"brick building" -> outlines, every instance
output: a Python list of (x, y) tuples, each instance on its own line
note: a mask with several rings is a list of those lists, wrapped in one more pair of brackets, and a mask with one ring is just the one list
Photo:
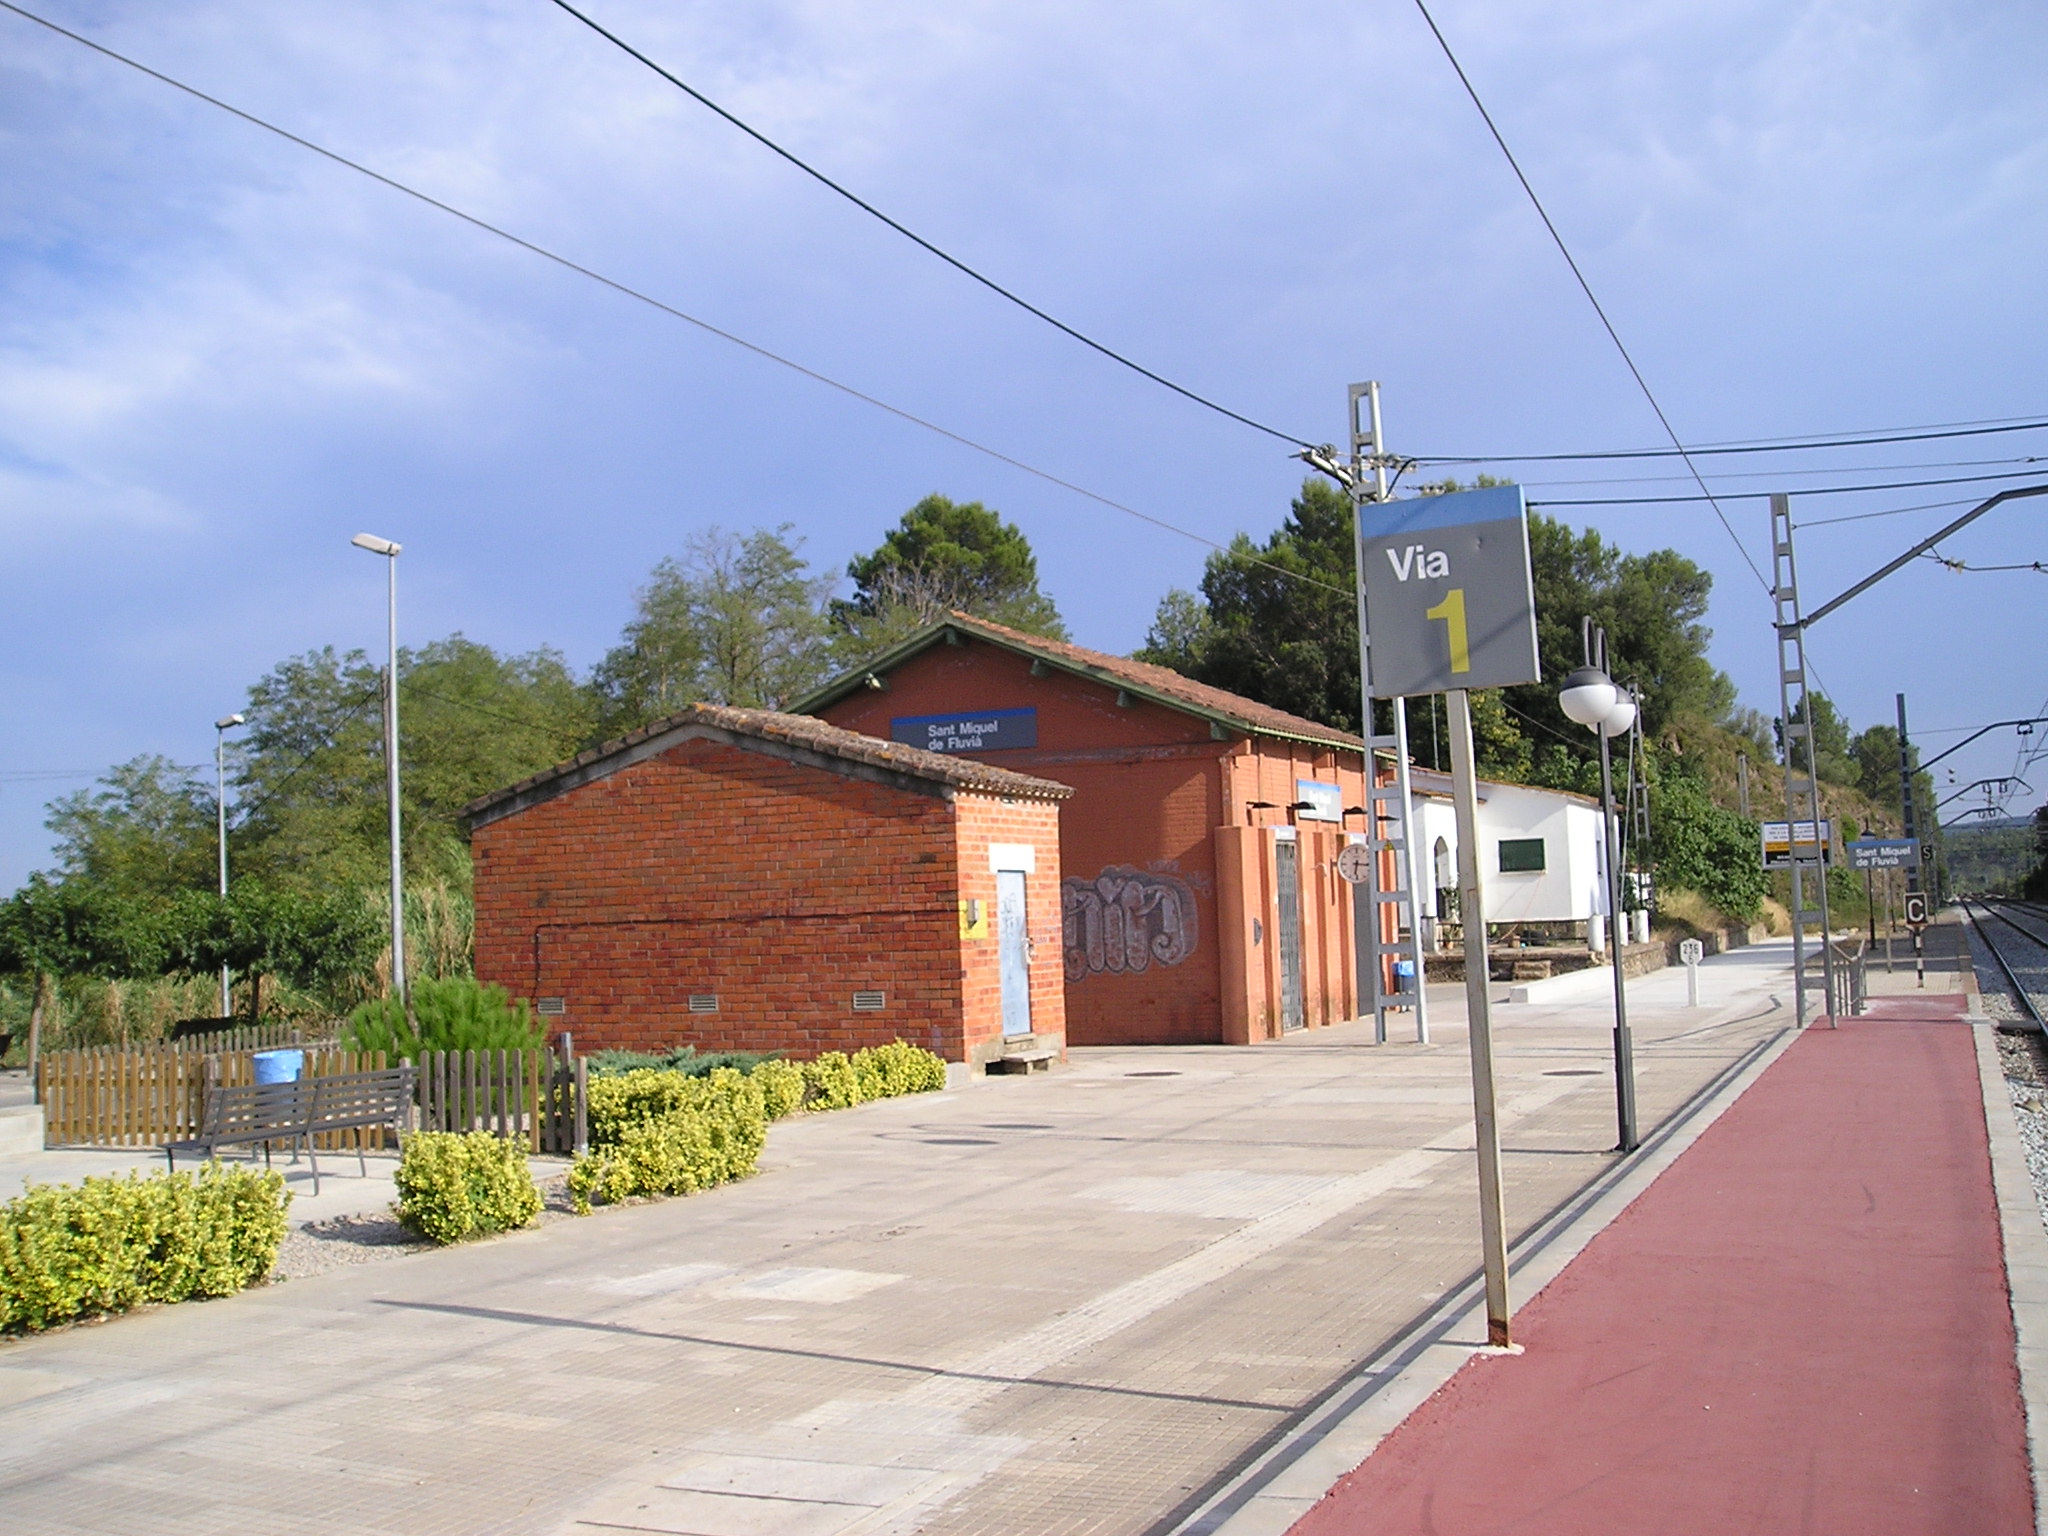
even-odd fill
[(475, 865), (477, 975), (535, 1001), (550, 1029), (570, 1029), (579, 1048), (782, 1050), (798, 1057), (903, 1039), (963, 1063), (1064, 1049), (1058, 822), (1066, 786), (982, 763), (859, 735), (812, 718), (699, 704), (474, 803), (466, 811)]
[(1365, 745), (1359, 738), (1155, 667), (956, 614), (920, 632), (795, 706), (843, 727), (1056, 779), (1075, 788), (1060, 817), (1062, 944), (1068, 1038), (1072, 1044), (1243, 1043), (1355, 1017), (1359, 1010), (1358, 942), (1365, 904), (1335, 872), (1337, 854), (1363, 827)]

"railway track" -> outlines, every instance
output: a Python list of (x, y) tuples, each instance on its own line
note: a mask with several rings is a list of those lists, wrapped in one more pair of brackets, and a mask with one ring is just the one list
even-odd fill
[(1960, 902), (1975, 934), (1997, 962), (2015, 1002), (2037, 1030), (2045, 1028), (2042, 1008), (2048, 1005), (2048, 911), (2028, 902), (1972, 897)]

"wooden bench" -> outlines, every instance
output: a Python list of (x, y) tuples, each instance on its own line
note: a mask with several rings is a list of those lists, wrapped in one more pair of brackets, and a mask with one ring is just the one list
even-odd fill
[[(405, 1063), (393, 1068), (299, 1079), (294, 1082), (208, 1087), (199, 1137), (163, 1145), (170, 1168), (179, 1152), (215, 1156), (221, 1146), (263, 1144), (267, 1166), (271, 1144), (277, 1141), (303, 1142), (312, 1170), (316, 1197), (321, 1183), (313, 1139), (322, 1133), (387, 1126), (403, 1135), (412, 1129), (415, 1079), (413, 1065)], [(359, 1167), (367, 1177), (366, 1160), (358, 1140)]]

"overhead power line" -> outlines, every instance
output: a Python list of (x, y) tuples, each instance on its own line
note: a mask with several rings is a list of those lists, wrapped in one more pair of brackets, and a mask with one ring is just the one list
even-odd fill
[[(6, 0), (0, 0), (0, 8), (271, 134), (593, 282), (808, 379), (983, 456), (1083, 498), (1219, 552), (1232, 552), (1228, 545), (1108, 497), (932, 421), (782, 355), (367, 166), (138, 61)], [(1237, 557), (1303, 583), (1351, 597), (1353, 589), (1321, 580), (1242, 552)]]
[(1306, 440), (1280, 430), (1223, 405), (1160, 374), (1064, 322), (922, 236), (760, 131), (567, 1), (552, 0), (563, 11), (785, 161), (930, 254), (1002, 298), (1110, 360), (1204, 408), (1277, 439), (1304, 448), (1314, 446)]
[[(1976, 483), (2025, 478), (2029, 471), (2015, 471), (2007, 474), (1980, 475), (1840, 486), (1808, 487), (1792, 493), (1804, 497)], [(1695, 503), (1714, 500), (1712, 496), (1690, 495), (1660, 495), (1606, 498), (1552, 499), (1529, 502), (1533, 506), (1608, 506)], [(1721, 500), (1766, 500), (1771, 492), (1723, 492)]]
[(1825, 438), (1761, 439), (1689, 447), (1486, 456), (1416, 456), (1416, 462), (1427, 464), (1473, 464), (1645, 459), (1769, 453), (1927, 441), (2048, 429), (2048, 418), (2004, 419), (1995, 424), (1958, 423), (1919, 428), (1889, 429), (1880, 433), (1847, 435)]
[(1416, 0), (1417, 7), (1446, 57), (1602, 325), (1702, 494), (1700, 498), (1708, 502), (1762, 589), (1768, 594), (1772, 587), (1711, 492), (1594, 291), (1458, 59), (1423, 0)]
[[(1737, 472), (1716, 470), (1715, 479), (1725, 482), (1739, 480), (1770, 480), (1782, 490), (1787, 476), (1834, 476), (1856, 474), (1915, 472), (1957, 468), (1979, 468), (1996, 465), (2031, 465), (2048, 462), (2048, 456), (2029, 455), (2025, 456), (1905, 463), (1844, 465), (1806, 468), (1777, 467), (1772, 469)], [(1639, 474), (1554, 480), (1520, 480), (1525, 489), (1564, 487), (1682, 483), (1690, 480), (1688, 476)]]
[(1936, 552), (1930, 551), (1926, 557), (1954, 572), (1961, 573), (1977, 573), (2027, 571), (2048, 574), (2048, 566), (2039, 561), (2009, 564), (1973, 565), (1964, 561), (1942, 557)]

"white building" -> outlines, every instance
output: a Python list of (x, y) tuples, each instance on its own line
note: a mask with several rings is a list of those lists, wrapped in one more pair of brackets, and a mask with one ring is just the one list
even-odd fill
[[(1598, 801), (1579, 794), (1481, 779), (1477, 786), (1481, 889), (1487, 923), (1568, 922), (1583, 924), (1606, 913), (1603, 835)], [(1418, 767), (1411, 769), (1411, 825), (1416, 836), (1419, 915), (1424, 919), (1426, 945), (1433, 949), (1440, 902), (1456, 888), (1458, 839), (1449, 775)]]

